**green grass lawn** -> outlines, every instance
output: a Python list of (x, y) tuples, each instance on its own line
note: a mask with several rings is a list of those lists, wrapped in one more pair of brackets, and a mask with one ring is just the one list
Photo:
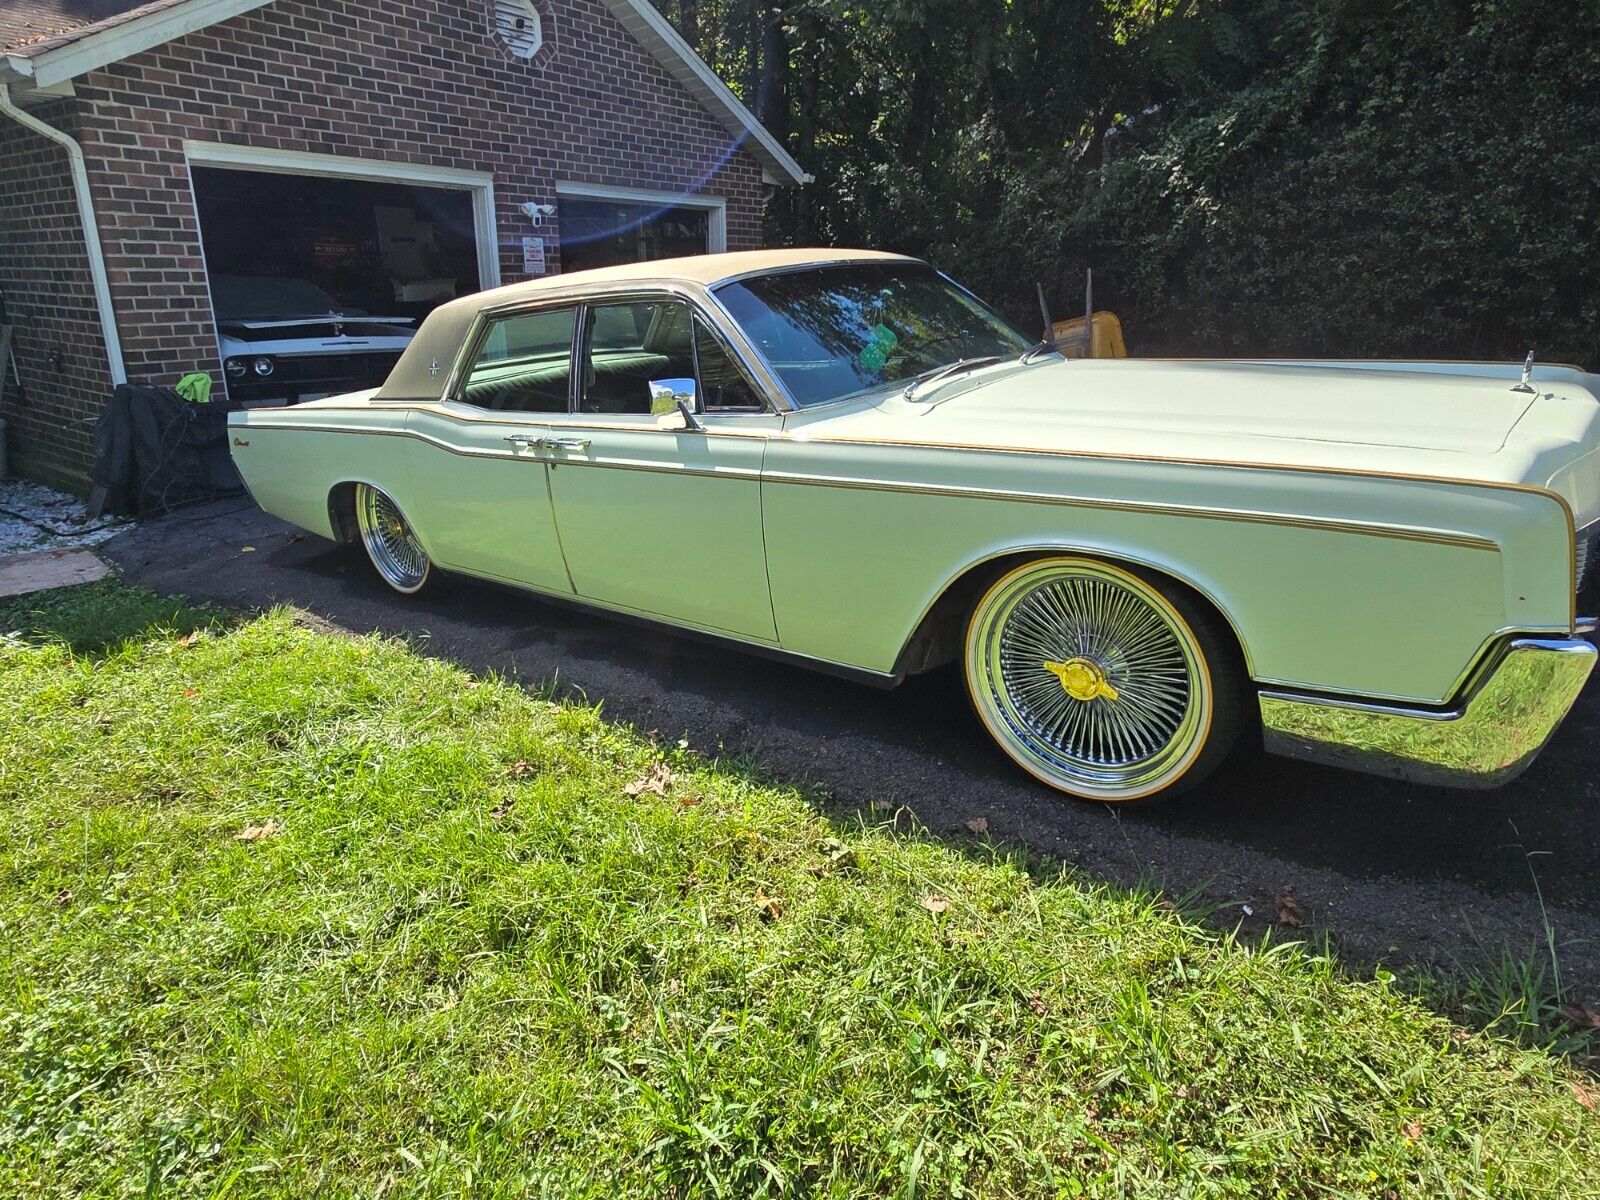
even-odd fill
[(1362, 980), (1295, 945), (1251, 946), (1196, 926), (1159, 901), (1039, 868), (1002, 846), (945, 843), (907, 828), (831, 825), (798, 791), (761, 781), (740, 764), (708, 762), (608, 723), (594, 709), (554, 704), (384, 641), (318, 633), (283, 611), (239, 624), (107, 583), (1, 610), (0, 757), (0, 1196), (1071, 1196), (1502, 1197), (1600, 1194), (1600, 1124), (1592, 1081), (1558, 1058), (1454, 1025), (1405, 996), (1386, 976)]

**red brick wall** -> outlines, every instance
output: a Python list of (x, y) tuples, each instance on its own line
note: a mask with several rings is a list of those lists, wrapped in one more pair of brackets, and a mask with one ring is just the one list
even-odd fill
[[(13, 351), (25, 386), (21, 400), (14, 380), (8, 378), (0, 414), (7, 424), (12, 471), (24, 466), (30, 475), (59, 484), (81, 486), (93, 420), (110, 388), (110, 376), (65, 149), (6, 118), (0, 118), (0, 286), (8, 320), (15, 326)], [(49, 123), (74, 131), (71, 111), (61, 104), (39, 108), (38, 115)]]
[[(316, 3), (283, 0), (78, 79), (73, 109), (90, 168), (129, 381), (168, 384), (192, 369), (218, 371), (216, 344), (183, 143), (188, 139), (493, 172), (503, 281), (520, 279), (520, 236), (545, 235), (551, 271), (559, 269), (559, 231), (553, 217), (536, 229), (518, 209), (526, 201), (554, 203), (557, 180), (679, 191), (693, 189), (726, 197), (729, 249), (760, 245), (763, 189), (760, 166), (616, 21), (598, 0), (538, 0), (548, 47), (531, 63), (510, 56), (490, 35), (493, 0), (405, 0), (379, 5), (340, 0)], [(80, 440), (79, 459), (88, 464), (88, 444)]]

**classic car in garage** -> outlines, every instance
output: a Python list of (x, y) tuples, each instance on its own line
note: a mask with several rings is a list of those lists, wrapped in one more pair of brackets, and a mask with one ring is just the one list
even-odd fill
[(958, 661), (978, 718), (1017, 765), (1052, 787), (1085, 799), (1124, 803), (1193, 787), (1238, 743), (1429, 783), (1491, 787), (1525, 768), (1567, 712), (1596, 658), (1576, 609), (1577, 586), (1600, 523), (1600, 377), (1567, 366), (1072, 359), (1021, 334), (960, 286), (918, 260), (870, 252), (788, 250), (686, 258), (570, 274), (464, 297), (430, 313), (381, 388), (281, 409), (231, 414), (233, 455), (264, 509), (330, 539), (360, 543), (387, 584), (413, 594), (450, 571), (667, 624), (882, 685)]
[(308, 279), (219, 275), (212, 278), (213, 298), (227, 393), (231, 401), (242, 406), (297, 403), (383, 383), (415, 331), (411, 317), (374, 316), (360, 310), (348, 311)]

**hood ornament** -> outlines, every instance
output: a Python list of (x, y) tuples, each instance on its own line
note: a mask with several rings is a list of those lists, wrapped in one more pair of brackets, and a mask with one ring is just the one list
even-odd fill
[(1531, 379), (1534, 362), (1534, 351), (1530, 349), (1523, 364), (1520, 382), (1511, 389), (1514, 393), (1527, 394), (1534, 394), (1535, 390), (1531, 383)]

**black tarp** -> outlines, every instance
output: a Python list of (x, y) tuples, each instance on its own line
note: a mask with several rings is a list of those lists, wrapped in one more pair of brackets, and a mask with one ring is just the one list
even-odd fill
[(241, 493), (244, 488), (227, 448), (227, 403), (196, 404), (185, 400), (170, 388), (119, 385), (102, 413), (96, 430), (91, 507), (125, 516), (142, 516), (213, 498)]

